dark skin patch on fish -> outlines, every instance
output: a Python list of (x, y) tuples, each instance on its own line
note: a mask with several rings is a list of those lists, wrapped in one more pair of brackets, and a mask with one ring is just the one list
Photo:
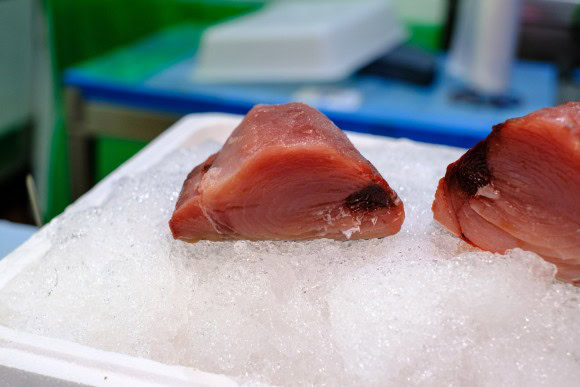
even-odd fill
[(210, 169), (213, 164), (213, 163), (217, 157), (218, 153), (216, 153), (212, 155), (204, 162), (202, 169), (203, 173), (205, 173)]
[(449, 181), (458, 184), (461, 189), (470, 196), (475, 196), (479, 188), (488, 185), (491, 180), (491, 173), (488, 167), (487, 160), (488, 145), (487, 140), (483, 140), (465, 154), (453, 165), (449, 171)]
[(368, 212), (382, 208), (387, 208), (394, 205), (388, 193), (379, 184), (371, 184), (361, 190), (350, 195), (345, 200), (345, 206), (350, 210), (354, 212)]

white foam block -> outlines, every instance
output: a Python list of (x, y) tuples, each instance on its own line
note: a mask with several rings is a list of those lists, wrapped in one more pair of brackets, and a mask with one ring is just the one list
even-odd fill
[(345, 78), (402, 41), (406, 34), (402, 26), (398, 23), (390, 2), (386, 0), (366, 0), (362, 1), (285, 1), (273, 2), (256, 12), (210, 28), (203, 34), (194, 75), (197, 81), (271, 82), (306, 81), (333, 81)]
[[(245, 241), (189, 244), (172, 239), (167, 223), (186, 174), (220, 146), (240, 118), (223, 116), (193, 116), (182, 121), (43, 230), (34, 240), (0, 265), (0, 325), (0, 340), (10, 332), (22, 331), (51, 340), (70, 340), (69, 358), (79, 353), (77, 362), (99, 369), (99, 364), (113, 364), (119, 353), (155, 361), (150, 363), (134, 363), (124, 371), (112, 366), (118, 378), (160, 372), (163, 386), (183, 383), (183, 368), (173, 369), (165, 364), (197, 369), (187, 380), (219, 385), (231, 381), (250, 384), (413, 385), (575, 385), (580, 377), (580, 306), (578, 289), (554, 280), (554, 267), (532, 253), (515, 250), (504, 255), (481, 252), (448, 233), (433, 221), (430, 208), (437, 183), (448, 163), (458, 158), (463, 150), (352, 134), (353, 142), (378, 169), (404, 201), (407, 217), (402, 230), (395, 236), (367, 241), (251, 242)], [(50, 367), (53, 377), (66, 378), (67, 372)], [(87, 370), (85, 383), (91, 384), (95, 375)], [(97, 356), (83, 346), (105, 350)], [(83, 372), (77, 370), (75, 382), (83, 382)], [(227, 375), (212, 379), (206, 372)], [(40, 375), (46, 371), (28, 370)]]

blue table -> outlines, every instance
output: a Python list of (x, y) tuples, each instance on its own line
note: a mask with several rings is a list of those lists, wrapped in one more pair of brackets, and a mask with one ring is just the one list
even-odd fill
[(0, 260), (11, 252), (28, 239), (33, 233), (37, 231), (37, 227), (9, 222), (4, 220), (0, 220)]
[[(502, 109), (488, 105), (478, 106), (452, 100), (451, 96), (458, 86), (444, 75), (445, 58), (439, 60), (439, 75), (433, 85), (424, 87), (371, 76), (354, 76), (341, 82), (317, 84), (205, 84), (194, 81), (192, 74), (196, 65), (195, 50), (200, 34), (198, 27), (184, 25), (156, 35), (130, 46), (66, 71), (64, 81), (68, 89), (69, 129), (80, 138), (101, 132), (125, 137), (150, 138), (181, 115), (193, 112), (219, 111), (244, 114), (256, 103), (272, 104), (300, 100), (317, 106), (342, 129), (395, 137), (405, 137), (420, 141), (466, 147), (470, 147), (488, 134), (492, 126), (509, 118), (523, 115), (543, 107), (556, 104), (557, 95), (557, 71), (553, 65), (544, 63), (520, 62), (514, 66), (511, 94), (520, 99), (520, 104)], [(133, 112), (118, 118), (131, 119), (145, 114), (140, 121), (135, 121), (124, 130), (120, 128), (111, 129), (113, 118), (83, 125), (83, 117), (93, 117), (97, 114), (118, 114), (120, 109)], [(80, 141), (76, 142), (82, 153), (87, 153)], [(90, 115), (91, 106), (99, 107)], [(84, 179), (78, 172), (77, 179)]]

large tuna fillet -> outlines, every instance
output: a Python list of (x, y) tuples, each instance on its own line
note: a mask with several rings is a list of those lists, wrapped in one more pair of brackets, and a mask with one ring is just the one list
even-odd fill
[(327, 238), (339, 240), (383, 237), (399, 232), (404, 219), (403, 204), (374, 166), (359, 153), (341, 130), (317, 110), (301, 103), (282, 105), (259, 105), (253, 108), (230, 136), (221, 150), (193, 169), (185, 181), (174, 212), (169, 224), (174, 237), (185, 241), (246, 239), (253, 240), (300, 240)]
[(509, 120), (495, 127), (487, 139), (479, 143), (454, 163), (449, 165), (444, 178), (440, 180), (433, 205), (434, 218), (452, 232), (474, 245), (493, 252), (500, 252), (517, 247), (535, 252), (556, 265), (560, 279), (580, 285), (580, 103), (569, 103), (552, 108), (542, 109), (524, 117)]

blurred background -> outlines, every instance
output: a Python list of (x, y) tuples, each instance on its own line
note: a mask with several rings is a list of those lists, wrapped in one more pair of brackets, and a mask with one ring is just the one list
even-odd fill
[(296, 100), (315, 105), (343, 129), (468, 148), (487, 135), (493, 124), (550, 105), (580, 99), (580, 0), (409, 0), (309, 1), (225, 0), (0, 0), (0, 253), (28, 237), (36, 225), (46, 223), (183, 115), (202, 112), (246, 113), (255, 103), (283, 103)]

